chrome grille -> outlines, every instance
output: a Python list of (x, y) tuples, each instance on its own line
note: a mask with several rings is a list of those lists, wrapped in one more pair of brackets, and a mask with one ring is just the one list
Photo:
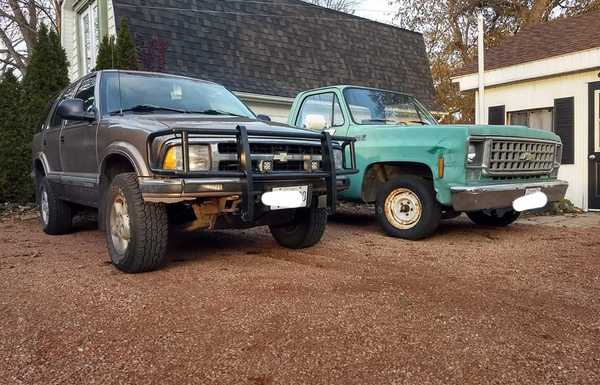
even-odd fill
[(490, 142), (487, 172), (492, 175), (541, 175), (550, 173), (554, 167), (556, 148), (556, 144), (548, 142), (517, 140), (493, 139)]

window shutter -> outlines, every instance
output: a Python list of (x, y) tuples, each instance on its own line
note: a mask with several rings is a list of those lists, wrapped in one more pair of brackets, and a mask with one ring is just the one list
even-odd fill
[(556, 134), (560, 136), (563, 144), (563, 149), (562, 164), (574, 164), (574, 97), (569, 97), (567, 98), (555, 99), (554, 104), (554, 130)]
[(505, 125), (505, 106), (503, 105), (501, 106), (497, 106), (489, 107), (488, 114), (488, 124), (493, 125)]

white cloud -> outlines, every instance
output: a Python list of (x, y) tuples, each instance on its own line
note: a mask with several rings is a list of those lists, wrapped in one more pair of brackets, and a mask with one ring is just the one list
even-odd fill
[(387, 23), (392, 23), (393, 18), (394, 14), (394, 7), (389, 5), (389, 0), (363, 0), (357, 7), (355, 14), (362, 17)]

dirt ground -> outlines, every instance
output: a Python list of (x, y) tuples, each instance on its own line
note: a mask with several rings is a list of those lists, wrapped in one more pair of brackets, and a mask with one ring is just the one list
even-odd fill
[(43, 235), (35, 217), (6, 217), (0, 221), (0, 384), (374, 384), (600, 384), (600, 216), (584, 216), (586, 226), (572, 225), (578, 220), (541, 224), (527, 220), (505, 229), (478, 228), (461, 218), (444, 223), (436, 237), (416, 243), (383, 236), (372, 216), (348, 210), (330, 223), (322, 244), (308, 250), (292, 251), (278, 247), (264, 228), (241, 232), (204, 232), (174, 235), (169, 252), (173, 261), (164, 270), (140, 275), (123, 275), (109, 264), (103, 235), (84, 222), (73, 235), (54, 237)]

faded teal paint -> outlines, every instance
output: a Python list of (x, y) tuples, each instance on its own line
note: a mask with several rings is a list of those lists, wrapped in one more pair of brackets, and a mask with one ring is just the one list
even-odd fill
[[(452, 198), (450, 190), (452, 186), (472, 186), (504, 182), (495, 182), (489, 179), (466, 180), (466, 154), (469, 138), (480, 136), (498, 136), (517, 137), (556, 141), (560, 142), (560, 138), (555, 133), (519, 126), (465, 125), (358, 125), (353, 123), (343, 96), (343, 89), (350, 86), (336, 86), (307, 91), (299, 94), (294, 101), (287, 123), (294, 126), (302, 102), (308, 96), (329, 91), (337, 94), (346, 124), (337, 128), (335, 134), (357, 137), (356, 151), (358, 174), (351, 176), (351, 188), (342, 194), (342, 198), (353, 200), (362, 200), (363, 178), (369, 167), (381, 163), (411, 163), (425, 166), (431, 170), (438, 201), (444, 205), (451, 205)], [(445, 165), (443, 178), (438, 178), (438, 160), (442, 156)], [(541, 176), (540, 180), (549, 179)]]

